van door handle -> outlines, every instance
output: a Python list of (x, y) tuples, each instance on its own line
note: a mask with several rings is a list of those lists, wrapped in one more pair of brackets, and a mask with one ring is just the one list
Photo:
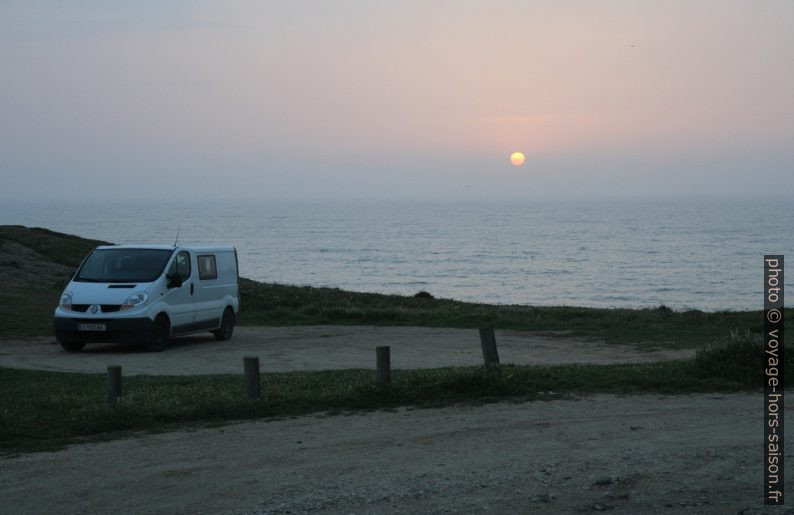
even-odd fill
[(193, 295), (194, 291), (194, 285), (192, 282), (190, 285), (190, 294)]

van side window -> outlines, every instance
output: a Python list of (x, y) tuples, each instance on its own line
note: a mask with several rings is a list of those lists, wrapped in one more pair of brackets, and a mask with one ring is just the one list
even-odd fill
[(169, 274), (173, 274), (174, 272), (178, 272), (182, 278), (183, 281), (187, 279), (190, 275), (191, 271), (190, 261), (190, 257), (188, 252), (180, 252), (176, 257), (171, 266), (169, 270)]
[(199, 275), (200, 280), (204, 280), (217, 279), (216, 259), (214, 255), (201, 255), (196, 258), (198, 259)]

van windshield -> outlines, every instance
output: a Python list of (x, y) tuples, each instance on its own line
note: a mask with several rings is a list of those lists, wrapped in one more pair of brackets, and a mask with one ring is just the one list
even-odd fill
[(74, 277), (75, 281), (91, 282), (124, 283), (152, 282), (161, 275), (173, 251), (169, 249), (103, 249), (94, 251), (85, 261)]

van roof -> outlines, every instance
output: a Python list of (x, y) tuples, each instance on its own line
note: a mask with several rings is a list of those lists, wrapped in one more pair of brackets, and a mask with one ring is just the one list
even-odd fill
[(137, 244), (129, 244), (127, 245), (120, 245), (98, 246), (97, 249), (143, 249), (166, 250), (172, 250), (176, 249), (183, 250), (187, 250), (195, 252), (234, 252), (236, 249), (232, 246), (204, 246), (182, 245), (175, 246), (163, 245)]

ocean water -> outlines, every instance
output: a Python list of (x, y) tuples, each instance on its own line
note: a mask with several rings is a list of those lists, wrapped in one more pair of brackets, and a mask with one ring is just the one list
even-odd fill
[(762, 310), (763, 254), (784, 254), (794, 257), (794, 203), (781, 199), (768, 201), (706, 200), (640, 200), (489, 202), (259, 201), (175, 202), (7, 202), (0, 205), (0, 223), (37, 226), (118, 243), (172, 243), (179, 229), (181, 242), (234, 245), (238, 248), (241, 275), (257, 280), (290, 284), (338, 287), (355, 291), (410, 294), (425, 290), (437, 297), (490, 303), (606, 307), (648, 307), (662, 304), (680, 309), (723, 310)]

